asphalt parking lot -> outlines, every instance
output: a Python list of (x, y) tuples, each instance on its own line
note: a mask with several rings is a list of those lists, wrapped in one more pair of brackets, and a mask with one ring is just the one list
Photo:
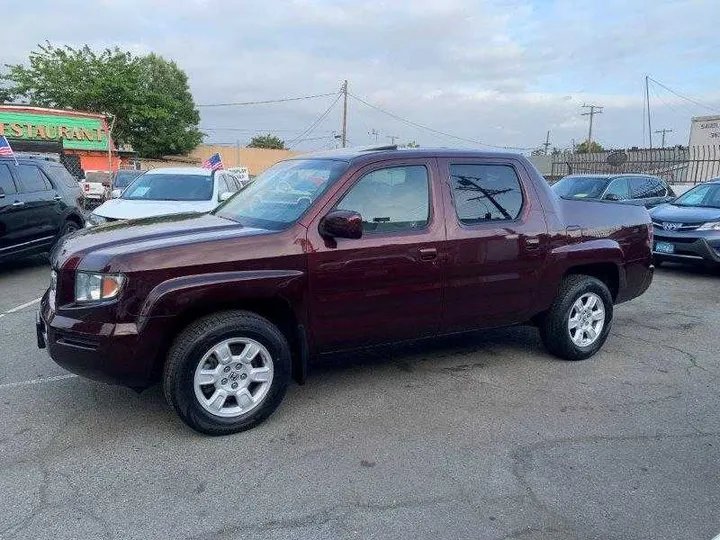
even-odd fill
[(612, 335), (601, 353), (590, 360), (570, 364), (546, 355), (533, 328), (513, 328), (345, 358), (313, 370), (306, 387), (293, 386), (280, 409), (261, 427), (235, 436), (213, 439), (192, 433), (172, 414), (157, 387), (142, 394), (71, 377), (35, 347), (34, 304), (11, 311), (41, 296), (47, 284), (49, 269), (41, 258), (0, 268), (0, 494), (0, 539), (158, 538), (317, 539), (357, 538), (467, 539), (711, 539), (720, 532), (720, 346), (720, 273), (663, 266), (646, 296), (617, 307)]

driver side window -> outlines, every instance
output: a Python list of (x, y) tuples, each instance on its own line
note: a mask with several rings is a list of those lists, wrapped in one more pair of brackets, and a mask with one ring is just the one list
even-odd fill
[(363, 232), (396, 232), (423, 228), (429, 223), (429, 179), (426, 167), (421, 165), (412, 165), (378, 169), (367, 174), (358, 181), (336, 206), (337, 209), (356, 211), (363, 217)]

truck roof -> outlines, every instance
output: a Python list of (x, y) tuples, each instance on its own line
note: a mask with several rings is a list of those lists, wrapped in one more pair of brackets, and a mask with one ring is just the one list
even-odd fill
[(165, 174), (186, 175), (197, 175), (210, 176), (214, 172), (210, 169), (198, 167), (164, 167), (147, 170), (146, 175)]
[(368, 159), (373, 160), (381, 155), (388, 159), (412, 157), (420, 158), (435, 157), (486, 157), (518, 158), (523, 156), (515, 153), (466, 149), (440, 148), (400, 148), (396, 145), (386, 145), (384, 146), (376, 146), (343, 148), (318, 152), (294, 157), (289, 159), (303, 159), (314, 158), (333, 159), (353, 162)]

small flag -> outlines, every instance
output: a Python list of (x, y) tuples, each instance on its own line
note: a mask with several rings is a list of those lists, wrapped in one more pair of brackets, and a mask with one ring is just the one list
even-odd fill
[(202, 168), (207, 168), (213, 170), (224, 169), (221, 157), (219, 153), (215, 153), (202, 163)]
[(0, 156), (5, 157), (13, 157), (17, 165), (17, 160), (11, 147), (6, 137), (1, 135), (0, 136)]

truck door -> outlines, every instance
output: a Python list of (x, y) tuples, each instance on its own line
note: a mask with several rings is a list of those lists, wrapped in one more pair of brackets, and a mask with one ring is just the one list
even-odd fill
[[(321, 352), (364, 345), (430, 336), (437, 333), (441, 315), (443, 277), (441, 264), (445, 233), (441, 189), (435, 160), (415, 158), (382, 162), (361, 168), (346, 180), (342, 188), (311, 223), (308, 232), (309, 244), (313, 246), (308, 255), (308, 267), (310, 283), (310, 316), (315, 343)], [(318, 234), (319, 221), (332, 209), (355, 210), (363, 217), (363, 238), (327, 241)]]
[(0, 256), (15, 248), (20, 247), (29, 239), (25, 237), (26, 233), (23, 226), (24, 215), (22, 211), (22, 202), (18, 197), (18, 191), (9, 167), (6, 163), (0, 162)]
[(18, 199), (23, 216), (23, 222), (24, 232), (30, 241), (42, 244), (50, 242), (59, 232), (62, 222), (62, 197), (42, 171), (34, 164), (21, 164), (15, 167), (19, 187)]
[(548, 245), (547, 225), (533, 186), (524, 167), (511, 158), (445, 159), (438, 160), (441, 173), (446, 180), (444, 198), (447, 229), (447, 275), (443, 317), (441, 331), (446, 332), (462, 331), (479, 327), (524, 322), (530, 315)]

